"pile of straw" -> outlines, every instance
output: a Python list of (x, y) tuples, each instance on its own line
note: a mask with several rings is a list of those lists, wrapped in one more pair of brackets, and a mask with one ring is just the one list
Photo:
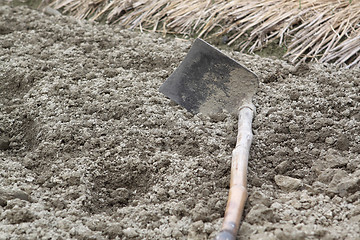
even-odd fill
[(138, 28), (145, 30), (179, 34), (205, 38), (216, 37), (228, 39), (227, 44), (238, 46), (242, 51), (246, 50), (250, 52), (260, 49), (273, 41), (286, 46), (287, 50), (285, 56), (292, 62), (301, 62), (312, 59), (321, 62), (331, 62), (348, 67), (360, 66), (360, 1), (342, 0), (236, 0), (230, 1), (214, 0), (78, 0), (51, 0), (50, 6), (80, 18), (87, 18), (91, 20), (97, 20), (106, 18), (108, 22), (115, 22), (127, 28)]

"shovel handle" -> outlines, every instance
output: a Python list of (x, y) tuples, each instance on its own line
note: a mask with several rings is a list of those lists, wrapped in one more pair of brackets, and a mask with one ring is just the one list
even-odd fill
[(230, 184), (230, 188), (223, 224), (220, 233), (216, 236), (215, 240), (235, 240), (240, 223), (244, 207), (247, 197), (247, 191), (246, 187), (247, 183), (247, 170), (250, 147), (251, 145), (253, 136), (252, 131), (252, 122), (255, 111), (255, 106), (251, 104), (249, 105), (245, 105), (240, 108), (239, 113), (238, 132), (236, 146), (232, 153), (231, 175)]

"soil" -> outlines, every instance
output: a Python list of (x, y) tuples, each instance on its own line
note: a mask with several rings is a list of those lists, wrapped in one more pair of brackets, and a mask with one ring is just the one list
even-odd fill
[[(179, 64), (189, 50), (192, 40), (165, 38), (153, 33), (144, 33), (123, 29), (115, 25), (103, 25), (59, 15), (49, 15), (21, 6), (0, 5), (0, 239), (212, 239), (220, 228), (226, 204), (230, 172), (231, 152), (235, 144), (237, 121), (235, 116), (226, 112), (209, 117), (201, 114), (193, 115), (161, 94), (158, 89)], [(332, 65), (306, 64), (295, 67), (282, 60), (247, 55), (228, 50), (224, 52), (258, 74), (260, 85), (254, 100), (257, 110), (253, 125), (254, 138), (249, 162), (248, 183), (249, 196), (238, 239), (360, 239), (360, 69), (343, 69)]]

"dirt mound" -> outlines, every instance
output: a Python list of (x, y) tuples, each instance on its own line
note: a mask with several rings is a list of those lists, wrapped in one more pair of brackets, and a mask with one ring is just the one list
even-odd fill
[[(191, 42), (178, 39), (163, 39), (158, 35), (128, 31), (114, 26), (100, 25), (63, 16), (48, 16), (24, 7), (0, 6), (0, 158), (1, 162), (0, 175), (0, 225), (1, 239), (70, 239), (210, 239), (220, 227), (226, 204), (230, 172), (231, 152), (235, 142), (237, 118), (225, 112), (213, 117), (190, 114), (157, 91), (159, 87), (178, 65), (190, 47)], [(255, 98), (257, 113), (254, 123), (254, 139), (249, 164), (249, 198), (243, 223), (239, 235), (239, 239), (356, 239), (360, 234), (360, 140), (359, 69), (345, 70), (329, 65), (306, 65), (296, 68), (282, 61), (228, 52), (226, 53), (255, 72), (260, 78), (260, 88)]]

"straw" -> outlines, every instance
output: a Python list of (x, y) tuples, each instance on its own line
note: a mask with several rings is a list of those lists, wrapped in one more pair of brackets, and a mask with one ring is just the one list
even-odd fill
[(273, 42), (287, 46), (287, 52), (284, 57), (295, 63), (312, 60), (323, 62), (330, 62), (349, 67), (359, 66), (360, 28), (360, 1), (336, 0), (237, 0), (230, 1), (212, 0), (116, 0), (50, 0), (50, 6), (81, 19), (97, 20), (105, 19), (110, 23), (115, 23), (131, 29), (138, 28), (149, 31), (158, 31), (164, 34), (173, 33), (194, 37), (211, 38), (220, 38), (226, 35), (229, 40), (227, 44), (251, 53), (264, 47)]

